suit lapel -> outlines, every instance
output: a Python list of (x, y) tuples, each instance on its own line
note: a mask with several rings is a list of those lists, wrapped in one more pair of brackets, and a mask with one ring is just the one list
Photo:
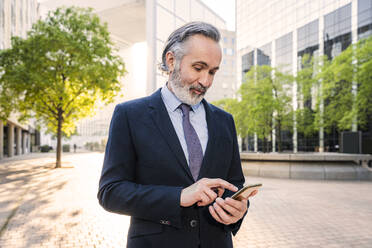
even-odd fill
[(161, 134), (166, 141), (171, 150), (174, 154), (179, 162), (179, 163), (188, 176), (193, 180), (193, 178), (188, 166), (183, 150), (176, 133), (165, 106), (163, 101), (161, 97), (160, 89), (154, 93), (150, 98), (149, 109), (150, 107), (150, 114), (154, 121)]
[(207, 175), (207, 172), (213, 164), (213, 158), (214, 158), (216, 154), (213, 154), (215, 146), (218, 144), (218, 122), (215, 117), (215, 115), (213, 111), (207, 102), (203, 99), (202, 103), (203, 103), (205, 110), (208, 129), (208, 140), (206, 150), (203, 159), (202, 165), (199, 174), (198, 179), (202, 178), (205, 175)]

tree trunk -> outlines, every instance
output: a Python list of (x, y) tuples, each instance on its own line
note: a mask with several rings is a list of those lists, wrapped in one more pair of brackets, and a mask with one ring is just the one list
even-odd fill
[(57, 141), (56, 158), (56, 167), (54, 168), (61, 168), (61, 164), (62, 146), (62, 115), (61, 111), (57, 111), (59, 112), (58, 115), (59, 116), (58, 119), (57, 136)]

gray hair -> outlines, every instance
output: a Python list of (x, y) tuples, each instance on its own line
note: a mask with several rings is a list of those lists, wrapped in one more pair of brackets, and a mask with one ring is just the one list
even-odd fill
[(166, 63), (166, 54), (169, 50), (174, 53), (176, 59), (176, 63), (179, 63), (185, 54), (184, 53), (184, 49), (183, 47), (185, 42), (192, 36), (198, 34), (202, 35), (211, 39), (217, 42), (221, 41), (220, 40), (220, 34), (216, 27), (210, 24), (203, 22), (190, 22), (177, 29), (171, 33), (166, 42), (162, 54), (162, 62), (160, 65), (160, 69), (165, 72), (169, 72), (169, 69)]

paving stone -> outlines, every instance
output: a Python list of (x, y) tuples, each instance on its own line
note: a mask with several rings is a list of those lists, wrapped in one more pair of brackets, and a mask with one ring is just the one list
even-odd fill
[[(52, 170), (54, 159), (49, 153), (46, 157), (34, 156), (26, 160), (5, 161), (0, 163), (0, 225), (5, 224), (5, 219), (13, 209), (18, 206), (17, 211), (0, 237), (0, 248), (59, 247), (95, 247), (99, 248), (118, 247), (125, 247), (127, 230), (129, 225), (129, 217), (106, 212), (98, 204), (96, 196), (103, 157), (100, 153), (80, 153), (63, 156), (65, 168)], [(263, 187), (257, 196), (251, 199), (251, 206), (239, 232), (233, 239), (235, 248), (275, 247), (273, 248), (310, 247), (371, 247), (372, 241), (372, 182), (278, 179), (254, 177), (247, 177), (247, 183), (263, 183)]]

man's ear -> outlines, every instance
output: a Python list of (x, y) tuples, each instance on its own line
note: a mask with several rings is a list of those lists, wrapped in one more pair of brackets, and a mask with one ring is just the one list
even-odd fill
[(169, 71), (169, 73), (173, 72), (174, 71), (175, 61), (175, 57), (173, 52), (169, 51), (166, 54), (166, 63), (168, 67)]

